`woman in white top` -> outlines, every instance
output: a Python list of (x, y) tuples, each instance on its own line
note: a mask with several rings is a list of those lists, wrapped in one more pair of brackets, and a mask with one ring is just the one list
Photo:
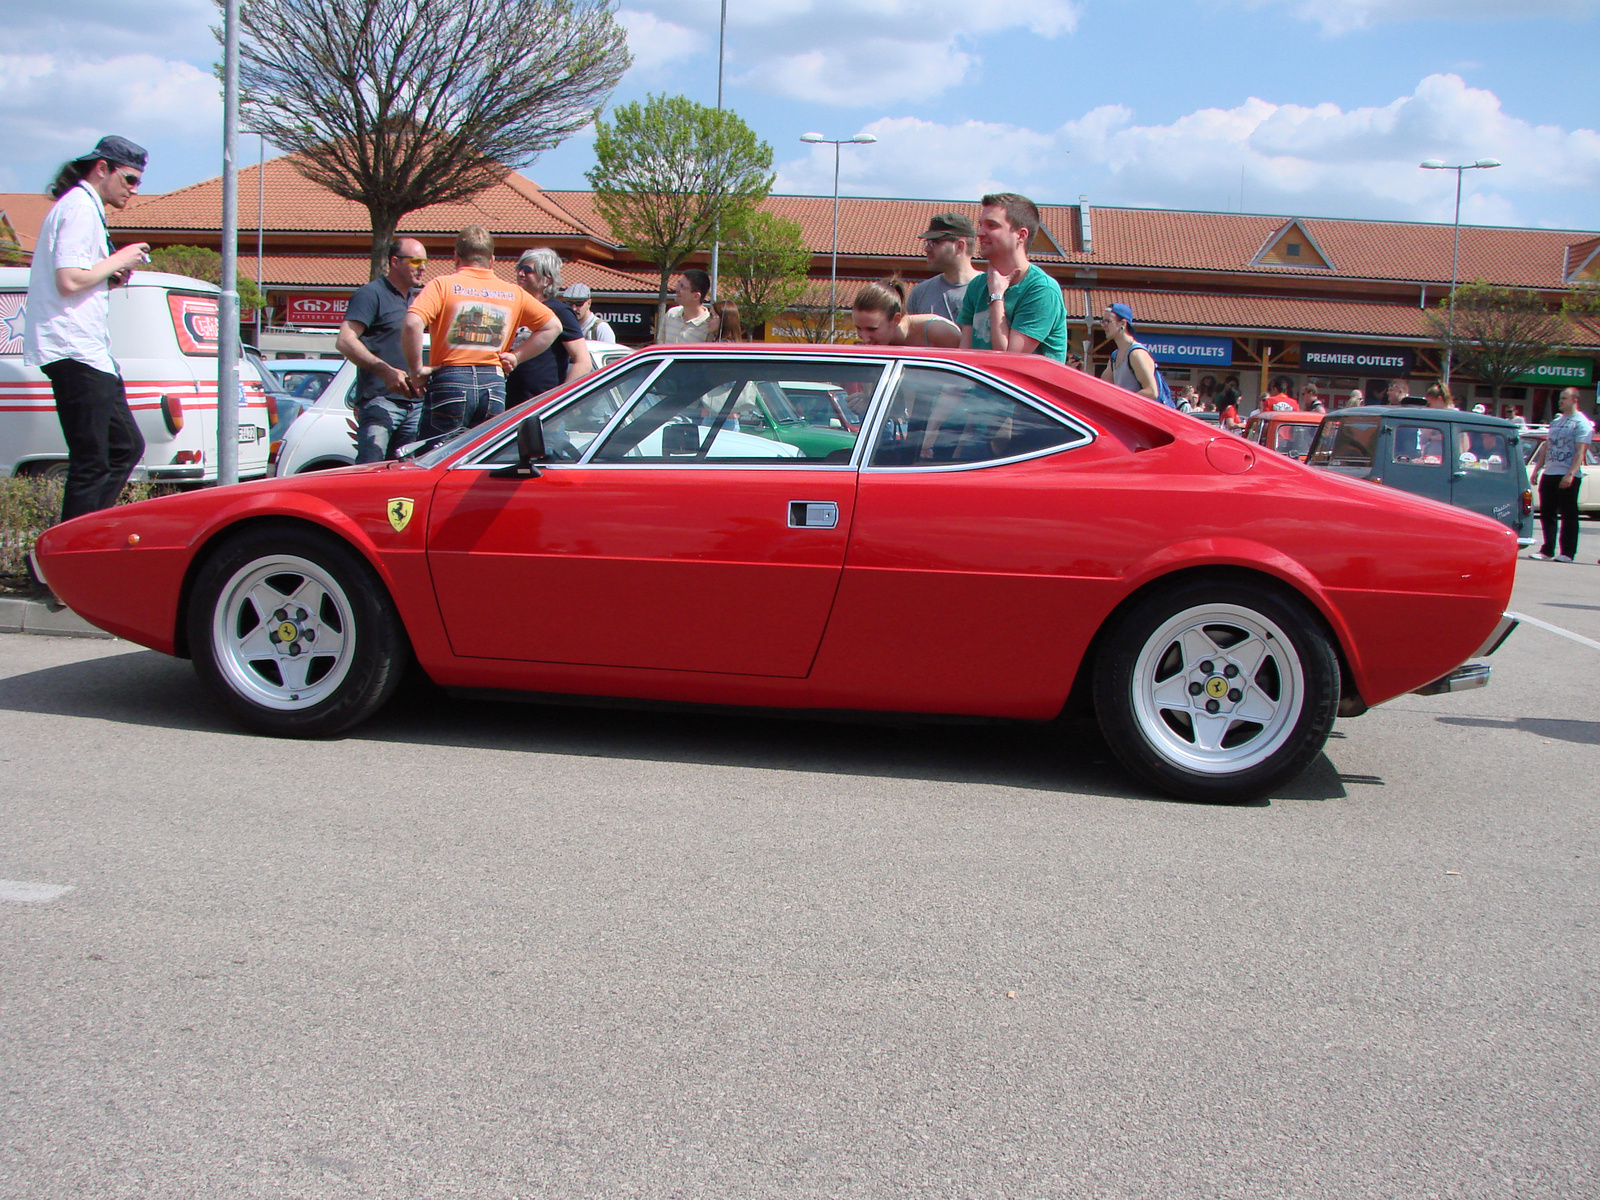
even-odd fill
[(852, 319), (862, 343), (878, 345), (904, 345), (956, 348), (960, 345), (960, 328), (945, 317), (929, 314), (909, 314), (906, 310), (908, 288), (897, 276), (876, 283), (867, 283), (858, 292), (852, 308)]
[(663, 319), (658, 342), (664, 344), (700, 343), (710, 340), (711, 331), (710, 324), (711, 312), (704, 302), (710, 288), (710, 280), (706, 272), (698, 269), (687, 269), (680, 275), (675, 285), (674, 294), (679, 303), (668, 309)]

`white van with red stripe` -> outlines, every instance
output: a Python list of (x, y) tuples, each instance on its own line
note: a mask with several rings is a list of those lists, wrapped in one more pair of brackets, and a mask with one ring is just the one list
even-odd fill
[[(132, 477), (152, 482), (215, 483), (217, 476), (217, 387), (218, 287), (205, 282), (172, 274), (136, 271), (127, 286), (110, 292), (109, 321), (112, 353), (122, 373), (129, 403), (146, 442), (145, 455)], [(0, 268), (0, 477), (19, 475), (64, 477), (68, 457), (49, 382), (40, 369), (22, 365), (27, 268)], [(255, 368), (246, 360), (240, 363), (238, 466), (241, 479), (267, 474), (270, 420), (267, 397)]]

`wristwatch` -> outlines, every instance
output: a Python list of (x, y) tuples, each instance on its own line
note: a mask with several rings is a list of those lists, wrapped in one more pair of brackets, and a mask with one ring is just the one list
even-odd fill
[(998, 302), (1003, 302), (1004, 297), (1004, 293), (997, 293), (991, 292), (988, 297), (989, 305)]

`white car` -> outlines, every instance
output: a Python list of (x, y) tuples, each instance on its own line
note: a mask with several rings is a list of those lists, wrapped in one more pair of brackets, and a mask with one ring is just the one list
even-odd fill
[[(217, 387), (218, 287), (207, 282), (166, 273), (136, 271), (127, 286), (111, 290), (108, 318), (112, 350), (125, 382), (128, 401), (147, 447), (131, 478), (153, 482), (214, 483), (217, 478)], [(0, 267), (0, 476), (65, 477), (68, 457), (48, 378), (37, 368), (23, 366), (22, 355), (28, 269)], [(259, 373), (247, 359), (239, 367), (238, 471), (243, 479), (267, 474), (271, 413)]]
[[(356, 368), (347, 362), (341, 365), (321, 394), (303, 410), (284, 435), (281, 444), (274, 450), (274, 473), (280, 476), (335, 468), (354, 464), (356, 452), (356, 425), (352, 402)], [(587, 344), (598, 370), (632, 353), (634, 348), (589, 340)]]

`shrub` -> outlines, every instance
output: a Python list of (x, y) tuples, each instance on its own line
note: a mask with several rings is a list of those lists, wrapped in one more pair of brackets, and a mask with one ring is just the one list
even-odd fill
[[(42, 531), (60, 520), (64, 482), (25, 476), (0, 479), (0, 576), (24, 576), (27, 570), (26, 558)], [(175, 490), (169, 485), (155, 485), (145, 482), (129, 482), (117, 503), (130, 503)]]

